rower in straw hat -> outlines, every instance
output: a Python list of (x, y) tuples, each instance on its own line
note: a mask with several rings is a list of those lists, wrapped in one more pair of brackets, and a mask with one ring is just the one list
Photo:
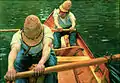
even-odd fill
[[(53, 47), (57, 49), (61, 47), (61, 37), (65, 35), (69, 35), (69, 38), (70, 46), (75, 46), (76, 44), (76, 32), (72, 30), (76, 29), (75, 28), (76, 22), (75, 23), (76, 19), (73, 13), (71, 12), (70, 11), (71, 5), (72, 7), (72, 2), (70, 0), (66, 0), (68, 1), (65, 1), (60, 5), (58, 9), (55, 9), (53, 15), (54, 19), (55, 27), (58, 31), (59, 32), (54, 32), (53, 36), (54, 34), (54, 43)], [(71, 31), (69, 32), (65, 33), (67, 32), (63, 32), (62, 33), (63, 29), (68, 29)]]
[[(29, 83), (29, 79), (27, 78), (19, 79), (15, 79), (16, 73), (19, 72), (27, 71), (32, 64), (37, 64), (34, 68), (34, 75), (36, 76), (40, 76), (44, 71), (45, 67), (52, 66), (53, 66), (57, 64), (57, 60), (55, 56), (55, 54), (51, 49), (50, 44), (52, 43), (53, 37), (51, 30), (48, 27), (41, 23), (38, 17), (34, 15), (30, 15), (28, 16), (27, 16), (24, 23), (24, 27), (23, 29), (19, 31), (14, 34), (11, 43), (11, 48), (8, 59), (8, 70), (5, 76), (6, 76), (7, 80), (15, 80), (16, 83)], [(43, 81), (45, 82), (43, 83), (57, 83), (57, 73), (52, 73), (44, 75), (45, 77)]]

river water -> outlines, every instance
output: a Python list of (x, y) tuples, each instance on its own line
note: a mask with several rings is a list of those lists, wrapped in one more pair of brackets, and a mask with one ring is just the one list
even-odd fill
[[(119, 14), (119, 0), (71, 0), (73, 1), (73, 5), (71, 9), (71, 11), (75, 14), (77, 21), (76, 20), (77, 24), (76, 27), (78, 32), (79, 32), (94, 55), (96, 57), (98, 57), (106, 55), (106, 54), (111, 55), (115, 54), (120, 53), (120, 31), (119, 24), (120, 26), (119, 19), (120, 19)], [(0, 1), (0, 29), (17, 29), (23, 27), (23, 23), (26, 16), (31, 14), (35, 14), (36, 15), (40, 18), (42, 23), (45, 21), (45, 20), (54, 9), (59, 7), (59, 5), (64, 1), (62, 0), (51, 0), (27, 1), (20, 1), (14, 0), (10, 1), (4, 0), (5, 1)], [(0, 83), (5, 83), (3, 77), (4, 76), (6, 71), (7, 71), (7, 60), (8, 54), (10, 50), (10, 45), (9, 45), (13, 34), (15, 34), (13, 32), (5, 33), (1, 33), (0, 31)], [(120, 66), (120, 62), (110, 62), (112, 63), (108, 65), (108, 67), (110, 70), (110, 74), (111, 82), (114, 83), (120, 83), (120, 77), (117, 75), (120, 75), (120, 69), (119, 71)]]

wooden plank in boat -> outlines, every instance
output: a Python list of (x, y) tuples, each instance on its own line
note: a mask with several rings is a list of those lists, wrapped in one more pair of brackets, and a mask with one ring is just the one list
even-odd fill
[(57, 56), (58, 63), (63, 63), (74, 62), (79, 61), (87, 60), (91, 59), (87, 56)]
[(75, 77), (73, 70), (70, 70), (66, 71), (58, 72), (58, 83), (77, 83)]
[(81, 48), (79, 47), (81, 46), (72, 46), (70, 47), (63, 48), (57, 49), (53, 49), (55, 52), (57, 56), (73, 56), (78, 55), (83, 56), (85, 54), (82, 53), (83, 49)]

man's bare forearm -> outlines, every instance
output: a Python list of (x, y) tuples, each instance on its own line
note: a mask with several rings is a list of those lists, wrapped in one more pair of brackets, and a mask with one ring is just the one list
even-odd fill
[(72, 26), (74, 29), (76, 24), (74, 20), (72, 23)]
[(75, 28), (76, 23), (74, 18), (70, 17), (70, 19), (72, 23), (72, 27)]
[(48, 60), (50, 53), (50, 48), (49, 44), (45, 44), (44, 49), (43, 47), (42, 57), (38, 64), (46, 64), (44, 63)]
[(8, 61), (8, 69), (14, 68), (14, 62), (16, 58), (17, 53), (17, 49), (16, 48), (12, 48), (9, 54)]

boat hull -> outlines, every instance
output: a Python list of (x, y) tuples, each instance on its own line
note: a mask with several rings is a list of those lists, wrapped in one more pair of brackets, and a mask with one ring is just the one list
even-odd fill
[[(103, 64), (99, 65), (95, 65), (87, 67), (78, 68), (70, 70), (59, 72), (58, 73), (58, 79), (59, 83), (68, 83), (66, 82), (73, 83), (110, 83), (109, 78), (109, 74), (108, 70), (105, 65), (106, 64)], [(57, 56), (65, 56), (63, 57), (68, 56), (86, 56), (90, 58), (88, 59), (94, 59), (94, 56), (86, 44), (78, 32), (77, 34), (77, 47), (69, 48), (69, 47), (67, 48), (55, 50)], [(51, 30), (54, 29), (54, 25), (55, 27), (53, 16), (52, 17), (53, 11), (48, 18), (44, 23), (44, 24), (48, 26)], [(65, 62), (61, 63), (57, 63), (60, 64), (64, 64)], [(98, 67), (99, 69), (96, 71), (95, 71)], [(78, 61), (83, 61), (81, 60), (80, 60)], [(85, 50), (82, 50), (83, 49)]]

